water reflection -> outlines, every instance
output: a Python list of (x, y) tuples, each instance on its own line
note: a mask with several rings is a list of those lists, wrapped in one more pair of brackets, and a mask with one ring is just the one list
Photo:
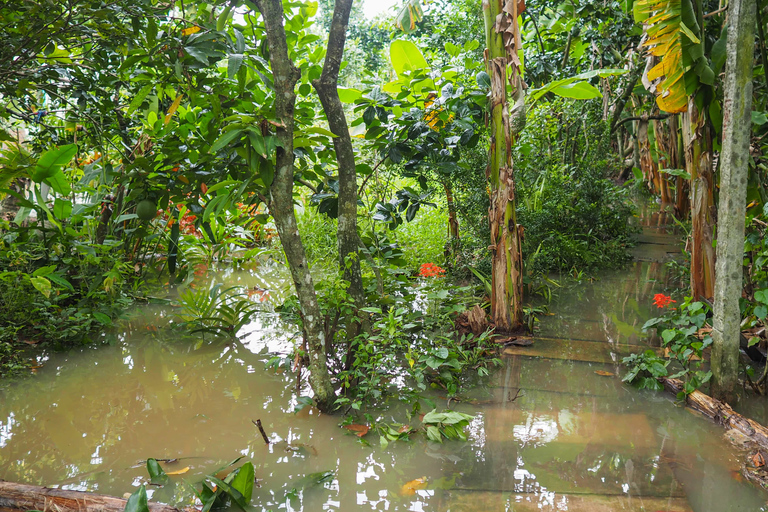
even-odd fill
[[(338, 427), (340, 417), (321, 415), (309, 407), (293, 414), (299, 392), (291, 376), (264, 370), (271, 353), (289, 351), (296, 329), (268, 311), (253, 320), (239, 341), (187, 339), (168, 327), (171, 316), (166, 308), (142, 307), (112, 345), (53, 355), (35, 377), (0, 388), (0, 479), (58, 486), (122, 495), (147, 480), (142, 461), (149, 457), (179, 460), (165, 465), (169, 471), (191, 468), (168, 486), (150, 489), (155, 500), (187, 505), (192, 495), (182, 481), (193, 482), (237, 457), (246, 456), (256, 467), (258, 483), (253, 502), (258, 510), (386, 510), (641, 511), (713, 512), (764, 509), (765, 496), (738, 478), (738, 465), (719, 428), (676, 407), (665, 396), (626, 389), (617, 378), (616, 355), (648, 343), (635, 329), (650, 314), (648, 297), (666, 282), (659, 265), (640, 263), (623, 273), (606, 274), (601, 280), (561, 292), (555, 310), (563, 314), (545, 319), (543, 332), (566, 341), (538, 341), (534, 347), (551, 355), (547, 359), (522, 355), (509, 356), (487, 384), (463, 395), (450, 406), (473, 415), (466, 442), (428, 443), (422, 436), (381, 449), (373, 431), (362, 441)], [(380, 413), (384, 421), (405, 421), (405, 413), (396, 407)], [(311, 486), (308, 475), (332, 470), (331, 481)], [(273, 444), (266, 446), (251, 422), (260, 418)], [(409, 491), (408, 483), (423, 478), (426, 485)], [(446, 399), (434, 397), (442, 409)], [(246, 275), (236, 278), (250, 286)]]

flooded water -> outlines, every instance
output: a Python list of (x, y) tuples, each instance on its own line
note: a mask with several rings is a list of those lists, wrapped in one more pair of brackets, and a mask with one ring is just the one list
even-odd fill
[[(168, 311), (154, 307), (141, 308), (113, 344), (52, 355), (34, 376), (0, 387), (0, 479), (121, 495), (148, 481), (143, 459), (179, 459), (163, 465), (175, 483), (150, 489), (153, 499), (177, 505), (191, 504), (190, 484), (241, 455), (254, 463), (258, 485), (252, 503), (257, 510), (284, 510), (587, 511), (711, 512), (768, 510), (765, 494), (741, 479), (738, 458), (717, 426), (674, 403), (666, 394), (636, 391), (621, 384), (619, 360), (629, 352), (644, 349), (648, 341), (639, 328), (651, 314), (653, 294), (673, 285), (662, 262), (670, 237), (653, 245), (653, 255), (598, 280), (560, 289), (550, 308), (558, 314), (542, 319), (540, 336), (532, 347), (507, 348), (502, 365), (488, 380), (450, 403), (453, 409), (473, 415), (466, 442), (429, 443), (422, 435), (381, 448), (373, 431), (361, 440), (339, 427), (340, 416), (321, 415), (309, 407), (294, 414), (298, 393), (292, 377), (264, 368), (273, 352), (287, 351), (296, 330), (271, 313), (264, 312), (245, 331), (241, 341), (186, 339), (160, 327), (168, 323)], [(279, 294), (279, 279), (249, 274), (231, 274), (228, 279)], [(321, 485), (307, 485), (306, 474), (333, 471), (332, 479)], [(383, 422), (406, 422), (405, 414), (395, 408), (378, 413)], [(259, 419), (273, 442), (267, 447), (251, 421)], [(434, 396), (439, 408), (450, 406), (444, 398)]]

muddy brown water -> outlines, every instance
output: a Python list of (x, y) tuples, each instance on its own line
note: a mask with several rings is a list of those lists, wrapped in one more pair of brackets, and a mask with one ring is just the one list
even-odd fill
[[(364, 443), (338, 426), (341, 418), (306, 408), (294, 414), (298, 394), (292, 377), (264, 368), (270, 354), (288, 350), (296, 330), (268, 311), (258, 317), (235, 342), (176, 339), (161, 327), (168, 322), (168, 311), (157, 307), (140, 308), (111, 344), (49, 355), (36, 375), (0, 386), (0, 479), (99, 492), (122, 496), (148, 480), (141, 462), (149, 457), (179, 460), (163, 464), (167, 471), (182, 472), (163, 488), (149, 487), (153, 499), (183, 506), (192, 502), (188, 485), (241, 455), (254, 464), (259, 485), (251, 502), (256, 510), (285, 510), (586, 511), (713, 512), (766, 510), (766, 494), (741, 479), (738, 456), (724, 439), (722, 429), (677, 405), (665, 394), (637, 391), (619, 382), (621, 356), (647, 347), (648, 339), (639, 328), (652, 313), (652, 296), (672, 284), (663, 261), (675, 241), (661, 237), (649, 242), (653, 250), (636, 249), (639, 259), (622, 271), (603, 273), (599, 280), (559, 289), (551, 307), (558, 314), (544, 317), (539, 338), (532, 347), (510, 348), (494, 375), (467, 391), (450, 407), (473, 415), (466, 442), (429, 443), (421, 436), (381, 448), (377, 436), (369, 432)], [(319, 486), (304, 486), (304, 475), (332, 470), (333, 479)], [(229, 281), (266, 286), (257, 272), (229, 275)], [(404, 410), (394, 407), (378, 413), (383, 421), (405, 422)], [(273, 443), (267, 447), (251, 422), (260, 418)], [(444, 399), (434, 396), (440, 408), (447, 405)], [(422, 478), (422, 485), (405, 485)]]

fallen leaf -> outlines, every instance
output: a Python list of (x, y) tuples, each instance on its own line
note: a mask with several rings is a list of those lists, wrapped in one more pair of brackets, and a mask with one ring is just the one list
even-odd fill
[(187, 466), (179, 470), (170, 472), (166, 472), (166, 475), (180, 475), (185, 473), (189, 471), (191, 467)]
[(207, 194), (208, 188), (206, 184), (205, 183), (201, 183), (200, 187), (201, 191), (203, 194)]
[(616, 375), (614, 373), (602, 370), (598, 370), (594, 372), (594, 373), (601, 376), (612, 376)]
[(399, 430), (398, 428), (398, 433), (402, 434), (403, 433), (410, 431), (410, 429), (409, 425), (402, 425)]
[(415, 495), (416, 491), (426, 488), (427, 482), (427, 477), (422, 477), (413, 480), (405, 484), (401, 487), (400, 494), (404, 496), (410, 496)]
[(362, 437), (368, 433), (369, 427), (365, 425), (353, 424), (342, 426), (346, 429), (350, 431), (359, 437)]
[(765, 460), (763, 456), (760, 452), (757, 452), (756, 454), (751, 457), (752, 462), (755, 467), (761, 467), (765, 465)]
[(199, 26), (192, 26), (182, 30), (182, 35), (186, 36), (189, 35), (199, 32), (201, 30)]
[(30, 345), (35, 345), (39, 343), (39, 341), (37, 340), (23, 340), (24, 343)]

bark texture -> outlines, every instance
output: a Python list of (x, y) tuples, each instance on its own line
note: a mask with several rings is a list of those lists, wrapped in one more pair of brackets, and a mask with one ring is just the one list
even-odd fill
[(691, 259), (691, 292), (694, 300), (705, 299), (709, 300), (713, 299), (715, 254), (712, 242), (713, 237), (715, 208), (713, 194), (712, 136), (709, 124), (704, 113), (697, 108), (695, 98), (691, 96), (688, 103), (688, 110), (681, 114), (686, 169), (690, 177), (690, 195), (692, 230)]
[[(768, 450), (768, 428), (735, 412), (729, 405), (698, 391), (694, 391), (686, 398), (686, 404), (707, 416), (717, 423), (728, 429), (734, 429), (740, 432), (762, 447)], [(667, 390), (675, 394), (680, 393), (684, 388), (684, 384), (680, 379), (666, 378), (659, 379)]]
[[(20, 511), (35, 510), (43, 512), (124, 512), (127, 500), (110, 496), (78, 491), (64, 490), (10, 482), (0, 481), (0, 511)], [(179, 509), (164, 504), (148, 502), (150, 512), (180, 512)]]
[(349, 268), (345, 264), (345, 259), (350, 255), (358, 255), (357, 210), (357, 181), (355, 156), (347, 122), (337, 89), (339, 72), (342, 61), (347, 31), (353, 0), (336, 0), (330, 28), (326, 57), (321, 77), (312, 82), (321, 101), (331, 132), (337, 135), (333, 140), (339, 170), (338, 241), (340, 265), (345, 277), (350, 283), (349, 291), (358, 306), (362, 307), (364, 300), (362, 279), (359, 260), (354, 257)]
[(713, 374), (711, 391), (713, 397), (732, 402), (737, 382), (740, 333), (740, 316), (739, 301), (742, 289), (744, 239), (750, 134), (751, 130), (752, 82), (753, 54), (742, 50), (754, 48), (755, 33), (755, 0), (731, 0), (728, 9), (729, 26), (727, 44), (727, 59), (724, 79), (723, 144), (720, 156), (721, 175), (719, 196), (716, 277), (714, 298), (713, 341), (711, 364)]
[[(519, 76), (519, 58), (517, 53), (522, 47), (517, 19), (525, 5), (514, 0), (483, 0), (487, 49), (485, 53), (487, 70), (491, 80), (490, 111), (491, 134), (489, 164), (487, 171), (490, 187), (490, 201), (489, 218), (491, 234), (492, 274), (491, 321), (501, 333), (519, 329), (522, 324), (522, 264), (520, 231), (516, 222), (514, 174), (511, 157), (512, 131), (507, 93), (507, 82), (511, 84), (517, 95), (523, 86)], [(506, 75), (508, 67), (512, 74)]]
[(258, 0), (256, 4), (264, 19), (275, 91), (275, 113), (279, 123), (275, 133), (283, 145), (277, 149), (275, 176), (270, 191), (269, 205), (285, 254), (299, 300), (309, 358), (309, 379), (318, 408), (323, 411), (330, 411), (335, 401), (335, 395), (326, 363), (325, 338), (320, 311), (303, 244), (299, 233), (294, 210), (293, 195), (294, 158), (293, 149), (294, 112), (296, 96), (295, 86), (300, 77), (300, 72), (289, 58), (283, 19), (283, 6), (281, 0)]

